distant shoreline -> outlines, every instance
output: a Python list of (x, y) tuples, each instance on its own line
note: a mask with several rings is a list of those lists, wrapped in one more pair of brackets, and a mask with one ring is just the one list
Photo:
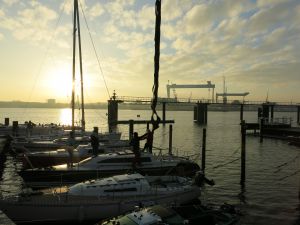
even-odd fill
[[(0, 101), (0, 108), (26, 108), (55, 109), (70, 108), (70, 104), (66, 103), (56, 103), (52, 104), (39, 102), (30, 102), (12, 101), (8, 102)], [(150, 103), (122, 103), (118, 105), (120, 110), (150, 110)], [(208, 111), (240, 111), (240, 105), (226, 104), (221, 104), (217, 105), (208, 105)], [(185, 103), (177, 104), (171, 103), (166, 105), (166, 111), (193, 111), (195, 105)], [(107, 103), (103, 102), (97, 103), (85, 103), (85, 109), (107, 109)], [(296, 107), (290, 106), (275, 106), (274, 111), (291, 112), (295, 112), (297, 111)], [(244, 111), (257, 111), (259, 105), (244, 105)], [(157, 110), (162, 110), (162, 105), (158, 103)]]

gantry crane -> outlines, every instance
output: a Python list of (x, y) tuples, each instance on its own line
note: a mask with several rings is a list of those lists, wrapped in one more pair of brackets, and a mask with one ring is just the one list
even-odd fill
[(215, 84), (212, 84), (211, 81), (207, 81), (207, 84), (183, 84), (179, 85), (175, 84), (168, 84), (166, 85), (167, 91), (167, 97), (170, 98), (170, 89), (183, 88), (205, 88), (209, 89), (211, 88), (213, 89), (212, 94), (212, 103), (214, 100), (214, 92)]

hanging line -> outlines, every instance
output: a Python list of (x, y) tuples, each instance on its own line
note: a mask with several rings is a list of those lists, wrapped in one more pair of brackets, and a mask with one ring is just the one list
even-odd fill
[(82, 12), (86, 27), (88, 31), (89, 35), (93, 48), (98, 64), (98, 66), (100, 70), (105, 86), (109, 99), (111, 98), (108, 87), (104, 74), (102, 67), (100, 63), (99, 57), (97, 53), (93, 38), (92, 37), (89, 26), (88, 25), (86, 17), (81, 3), (80, 0), (79, 0), (79, 4)]
[(66, 1), (64, 1), (59, 13), (59, 16), (55, 24), (54, 30), (55, 31), (51, 33), (51, 37), (50, 38), (43, 57), (41, 63), (38, 68), (36, 73), (34, 77), (34, 83), (32, 88), (31, 88), (29, 96), (27, 102), (25, 106), (25, 114), (27, 110), (29, 105), (29, 101), (31, 101), (32, 96), (36, 86), (38, 80), (40, 75), (41, 75), (41, 72), (46, 60), (46, 58), (48, 55), (50, 51), (50, 47), (52, 47), (52, 43), (57, 30), (59, 24), (61, 20), (66, 3)]
[(152, 132), (154, 132), (159, 126), (159, 124), (161, 120), (157, 113), (156, 109), (158, 97), (159, 77), (159, 67), (160, 47), (160, 35), (161, 15), (161, 0), (156, 0), (155, 7), (156, 22), (155, 25), (155, 39), (154, 37), (155, 42), (155, 46), (154, 65), (154, 83), (152, 88), (153, 96), (151, 102), (152, 116), (151, 114)]

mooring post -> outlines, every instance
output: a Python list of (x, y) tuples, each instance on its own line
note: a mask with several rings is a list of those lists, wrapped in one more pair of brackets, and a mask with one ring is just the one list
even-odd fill
[(5, 124), (4, 122), (5, 126), (9, 126), (9, 118), (5, 118)]
[(300, 106), (297, 106), (297, 124), (300, 124)]
[(257, 117), (258, 119), (262, 117), (263, 117), (262, 114), (262, 108), (259, 107), (257, 110)]
[(162, 102), (162, 120), (164, 125), (165, 125), (166, 115), (166, 102)]
[(18, 121), (13, 121), (12, 126), (12, 130), (13, 136), (18, 136)]
[(169, 155), (172, 155), (172, 125), (169, 125)]
[(241, 173), (240, 184), (242, 184), (242, 186), (245, 182), (245, 174), (246, 164), (245, 166), (246, 160), (246, 125), (244, 119), (241, 124), (241, 131), (242, 129), (241, 136)]
[(133, 136), (134, 128), (134, 121), (133, 120), (129, 120), (129, 140), (131, 140)]
[(205, 125), (207, 124), (207, 112), (208, 106), (207, 108), (208, 104), (207, 103), (203, 103), (199, 102), (201, 103), (198, 102), (196, 107), (198, 108), (194, 109), (194, 118), (196, 115), (196, 120), (198, 124)]
[(205, 109), (204, 114), (205, 119), (204, 120), (206, 126), (207, 123), (207, 114), (208, 108), (208, 104), (205, 104), (204, 111)]
[(269, 106), (271, 107), (271, 122), (273, 122), (274, 116), (274, 105)]
[(206, 157), (206, 128), (203, 128), (203, 132), (202, 143), (202, 165), (201, 163), (203, 173), (205, 173), (205, 169)]
[(266, 122), (270, 121), (269, 120), (269, 112), (270, 114), (269, 110), (270, 112), (269, 108), (269, 104), (267, 103), (263, 103), (262, 106), (262, 117), (265, 118)]
[(240, 121), (243, 121), (243, 114), (244, 104), (241, 104), (240, 107)]
[(261, 117), (259, 126), (260, 128), (260, 143), (264, 142), (263, 141), (263, 136), (264, 122), (264, 118), (262, 118)]

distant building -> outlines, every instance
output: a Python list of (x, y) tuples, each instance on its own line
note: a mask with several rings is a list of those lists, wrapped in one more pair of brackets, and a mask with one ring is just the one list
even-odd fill
[(56, 99), (47, 99), (47, 103), (52, 105), (56, 104)]

